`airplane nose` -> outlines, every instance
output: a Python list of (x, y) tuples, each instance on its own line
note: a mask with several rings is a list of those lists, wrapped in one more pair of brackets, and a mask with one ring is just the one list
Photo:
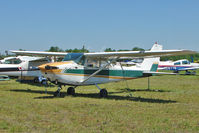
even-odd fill
[(51, 66), (49, 65), (44, 64), (37, 67), (42, 71), (50, 70), (54, 69), (58, 69), (59, 68), (55, 66)]

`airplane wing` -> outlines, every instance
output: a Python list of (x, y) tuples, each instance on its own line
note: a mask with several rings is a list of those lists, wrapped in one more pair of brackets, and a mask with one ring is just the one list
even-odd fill
[(84, 56), (91, 58), (106, 58), (123, 57), (153, 57), (170, 56), (184, 55), (189, 54), (193, 54), (197, 53), (195, 51), (187, 50), (158, 50), (154, 51), (132, 51), (116, 52), (104, 52), (88, 53), (84, 53)]
[[(124, 57), (153, 57), (170, 56), (182, 55), (191, 54), (195, 54), (196, 52), (189, 50), (156, 50), (154, 51), (133, 51), (109, 52), (102, 52), (88, 53), (84, 53), (84, 56), (91, 58), (107, 58)], [(51, 52), (33, 51), (19, 51), (11, 50), (12, 53), (14, 53), (22, 55), (31, 55), (48, 56), (59, 56), (63, 57), (69, 53), (61, 52)]]
[(11, 52), (16, 54), (19, 55), (31, 55), (46, 56), (58, 56), (63, 57), (68, 54), (65, 52), (51, 52), (37, 51), (24, 51), (10, 50)]

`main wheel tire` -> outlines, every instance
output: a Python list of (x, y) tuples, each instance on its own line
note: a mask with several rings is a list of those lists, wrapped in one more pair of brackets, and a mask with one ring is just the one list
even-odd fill
[(108, 93), (106, 89), (101, 89), (100, 92), (100, 97), (107, 97), (108, 95)]
[(69, 87), (67, 90), (67, 94), (70, 95), (75, 95), (75, 89), (73, 87)]

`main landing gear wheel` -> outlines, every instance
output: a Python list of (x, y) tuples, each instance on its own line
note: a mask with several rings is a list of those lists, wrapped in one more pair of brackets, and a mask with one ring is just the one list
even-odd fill
[(108, 95), (108, 93), (106, 89), (101, 89), (100, 92), (100, 97), (107, 97)]
[(74, 87), (69, 87), (67, 90), (67, 94), (69, 95), (73, 95), (74, 96), (75, 95), (75, 91)]

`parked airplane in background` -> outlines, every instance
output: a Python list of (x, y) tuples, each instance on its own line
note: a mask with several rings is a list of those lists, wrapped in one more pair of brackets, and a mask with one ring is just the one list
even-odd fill
[(194, 70), (199, 69), (199, 64), (197, 63), (191, 63), (186, 59), (182, 59), (184, 60), (172, 61), (160, 61), (159, 63), (158, 70), (171, 70), (175, 72), (176, 73), (178, 73), (180, 71), (186, 71), (186, 74), (195, 74), (195, 72), (193, 73), (187, 71), (190, 70)]
[(121, 63), (122, 65), (131, 66), (138, 64), (141, 64), (142, 63), (144, 59), (142, 58), (136, 58), (134, 59), (130, 59), (132, 60), (128, 59), (124, 60), (126, 59), (122, 60), (121, 59)]
[[(52, 63), (44, 64), (39, 67), (45, 77), (50, 81), (59, 85), (58, 89), (54, 94), (60, 96), (61, 85), (70, 85), (74, 87), (68, 87), (67, 94), (71, 95), (75, 95), (75, 89), (77, 86), (90, 85), (96, 85), (97, 88), (100, 89), (100, 96), (105, 98), (108, 94), (107, 89), (102, 89), (97, 85), (99, 84), (118, 81), (138, 78), (147, 77), (151, 76), (155, 74), (168, 74), (170, 73), (156, 72), (158, 67), (159, 57), (162, 56), (183, 55), (188, 54), (192, 54), (196, 52), (185, 50), (162, 50), (162, 46), (155, 43), (150, 51), (141, 51), (107, 52), (85, 53), (65, 53), (65, 57), (63, 62), (56, 62)], [(134, 66), (125, 66), (119, 65), (115, 62), (122, 57), (127, 57), (144, 58), (143, 62)], [(11, 51), (19, 54), (30, 54), (34, 55), (42, 52), (26, 51)]]
[(22, 56), (18, 56), (16, 57), (9, 57), (5, 58), (2, 60), (0, 60), (0, 75), (5, 75), (17, 77), (31, 77), (33, 80), (33, 78), (38, 81), (38, 77), (41, 77), (42, 75), (39, 69), (38, 70), (38, 66), (42, 64), (50, 62), (45, 58), (43, 57), (36, 57)]
[(11, 79), (6, 75), (0, 75), (0, 81), (6, 81)]

